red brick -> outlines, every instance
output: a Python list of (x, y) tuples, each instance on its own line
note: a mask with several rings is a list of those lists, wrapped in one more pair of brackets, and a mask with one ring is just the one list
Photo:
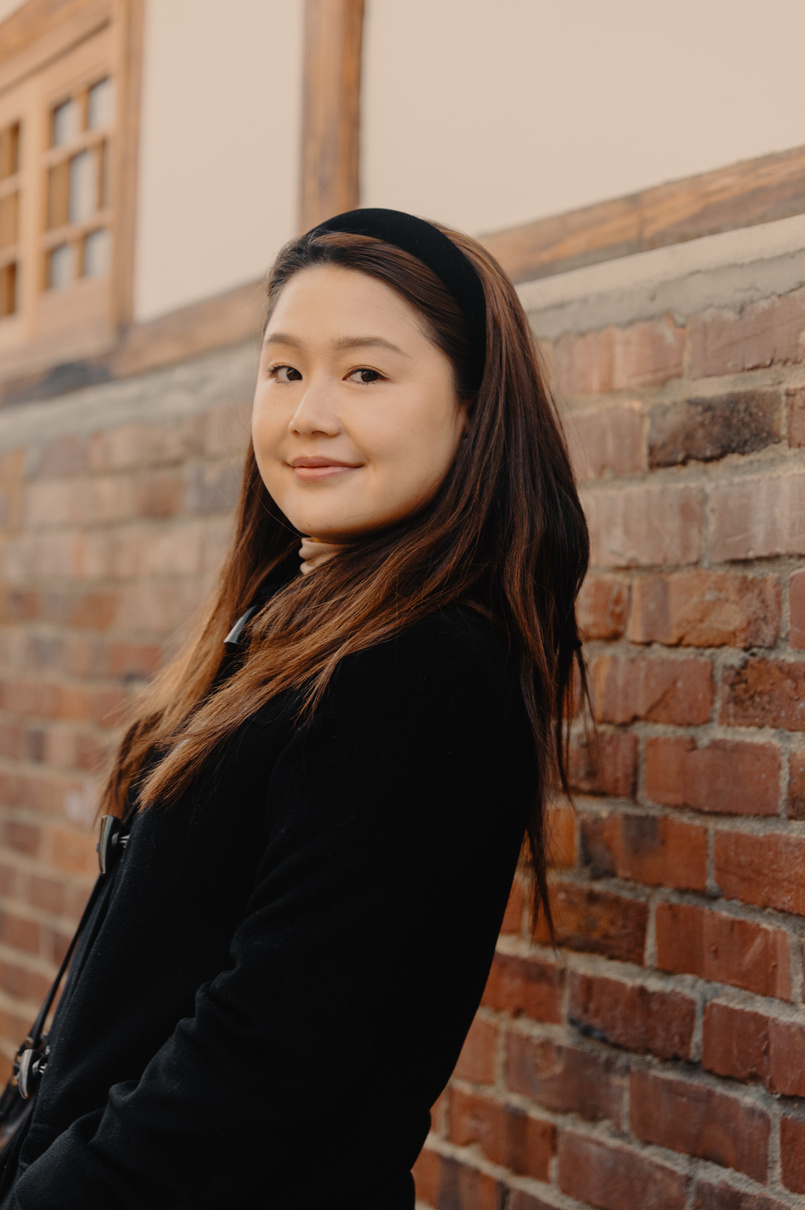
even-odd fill
[(665, 805), (691, 808), (713, 813), (748, 815), (774, 815), (778, 814), (780, 775), (780, 750), (772, 745), (716, 740), (699, 749), (695, 739), (687, 737), (656, 737), (647, 739), (645, 749), (645, 786), (648, 799)]
[(759, 1108), (696, 1083), (660, 1077), (646, 1071), (634, 1071), (630, 1082), (630, 1127), (636, 1138), (678, 1152), (714, 1162), (741, 1172), (758, 1181), (766, 1181), (770, 1122), (767, 1114)]
[(570, 982), (570, 1019), (575, 1026), (609, 1043), (633, 1052), (654, 1054), (664, 1059), (689, 1059), (696, 1007), (692, 998), (676, 992), (653, 991), (642, 985), (627, 983), (621, 980), (573, 973)]
[(550, 869), (563, 869), (572, 868), (576, 863), (576, 810), (569, 804), (553, 803), (549, 807), (546, 814), (545, 837), (547, 862)]
[(507, 935), (517, 935), (522, 932), (526, 898), (523, 883), (519, 877), (515, 877), (509, 896), (501, 928), (501, 933)]
[(805, 649), (805, 569), (791, 574), (789, 578), (789, 602), (790, 624), (789, 642), (791, 647), (795, 649)]
[(602, 816), (585, 815), (582, 825), (583, 850), (594, 877), (613, 876), (634, 881), (683, 889), (706, 890), (707, 834), (703, 827), (663, 816), (613, 813)]
[(787, 815), (789, 819), (800, 820), (805, 820), (805, 751), (791, 753), (789, 760), (789, 778), (787, 798)]
[(156, 644), (134, 643), (111, 643), (106, 654), (106, 671), (108, 676), (127, 680), (135, 678), (148, 678), (156, 672), (161, 656), (161, 647)]
[(617, 488), (591, 487), (582, 492), (590, 533), (592, 567), (612, 567), (682, 565), (697, 563), (703, 554), (704, 493), (701, 488), (688, 484), (649, 485), (641, 483)]
[(506, 1037), (506, 1085), (513, 1092), (527, 1097), (546, 1109), (558, 1113), (576, 1113), (588, 1120), (610, 1119), (618, 1127), (622, 1117), (625, 1080), (619, 1061), (613, 1056), (587, 1052), (577, 1048), (557, 1044), (547, 1038), (536, 1038), (511, 1032)]
[(752, 646), (769, 647), (776, 643), (779, 631), (781, 611), (781, 592), (778, 580), (773, 575), (761, 578), (732, 573), (691, 570), (668, 575), (637, 579), (633, 587), (633, 606), (629, 630), (630, 641), (638, 643), (660, 643), (667, 646), (681, 645), (698, 647), (735, 646), (743, 648)]
[(43, 1001), (50, 988), (52, 980), (21, 965), (0, 961), (0, 987), (11, 996), (18, 999), (39, 1003)]
[(14, 819), (6, 819), (0, 827), (0, 834), (3, 846), (24, 854), (28, 856), (34, 856), (38, 853), (41, 840), (41, 831), (38, 826)]
[(477, 1016), (471, 1026), (455, 1068), (455, 1076), (480, 1083), (491, 1083), (495, 1081), (497, 1062), (498, 1029), (495, 1024)]
[(662, 903), (657, 905), (655, 919), (657, 967), (670, 972), (692, 974), (709, 981), (728, 984), (759, 995), (790, 999), (791, 989), (789, 942), (788, 934), (781, 929), (769, 928), (691, 904), (674, 904)]
[(43, 875), (32, 874), (29, 881), (28, 898), (32, 905), (50, 913), (54, 915), (62, 915), (65, 910), (66, 899), (65, 895), (66, 885), (63, 880)]
[(555, 1128), (552, 1123), (532, 1116), (519, 1108), (452, 1087), (449, 1097), (450, 1141), (459, 1146), (478, 1145), (487, 1159), (518, 1175), (523, 1175), (544, 1181), (548, 1180), (550, 1162), (555, 1150)]
[(616, 577), (591, 573), (585, 579), (577, 601), (577, 614), (580, 630), (586, 640), (613, 640), (622, 637), (626, 628), (629, 611), (630, 588), (628, 583)]
[(690, 346), (690, 373), (693, 378), (732, 374), (775, 364), (798, 361), (801, 356), (800, 336), (805, 326), (805, 290), (798, 290), (785, 295), (763, 300), (745, 307), (740, 314), (725, 310), (710, 310), (699, 316), (692, 317), (688, 327)]
[(544, 1022), (559, 1023), (561, 1019), (561, 999), (564, 982), (564, 970), (556, 964), (543, 961), (533, 957), (522, 957), (503, 953), (498, 951), (495, 956), (483, 996), (483, 1003), (489, 1007), (507, 1012), (516, 1017), (522, 1015)]
[(781, 404), (778, 392), (771, 390), (731, 392), (727, 395), (687, 400), (655, 405), (650, 411), (649, 466), (653, 468), (680, 465), (692, 460), (707, 461), (719, 460), (729, 454), (745, 454), (759, 450), (780, 439), (781, 423)]
[(555, 372), (558, 389), (564, 394), (596, 394), (612, 390), (614, 385), (614, 347), (615, 329), (611, 327), (602, 330), (578, 335), (566, 334), (557, 341), (555, 348)]
[(722, 831), (715, 834), (715, 878), (725, 897), (805, 916), (805, 837), (784, 833), (750, 834), (734, 831)]
[(780, 1125), (781, 1143), (782, 1177), (785, 1187), (797, 1193), (805, 1193), (805, 1119), (783, 1116)]
[(646, 466), (645, 443), (645, 426), (640, 402), (608, 403), (603, 406), (566, 410), (563, 420), (572, 462), (577, 478), (583, 480), (597, 478), (608, 472), (617, 475), (644, 470)]
[(709, 660), (700, 658), (677, 659), (647, 658), (630, 659), (617, 656), (607, 656), (596, 660), (591, 669), (593, 701), (597, 721), (626, 725), (639, 720), (684, 725), (700, 725), (710, 720), (715, 694), (712, 667)]
[(577, 732), (573, 734), (569, 751), (569, 781), (572, 789), (580, 793), (634, 799), (637, 770), (638, 741), (635, 735), (623, 732), (610, 732), (598, 731), (589, 735)]
[(762, 477), (741, 478), (714, 483), (710, 489), (710, 525), (709, 548), (711, 559), (720, 562), (805, 553), (805, 471), (797, 469), (784, 472), (767, 473)]
[(508, 1200), (506, 1204), (508, 1210), (556, 1210), (555, 1203), (549, 1203), (522, 1190), (517, 1189), (509, 1191)]
[(86, 470), (88, 465), (88, 441), (71, 434), (62, 437), (42, 447), (38, 454), (28, 469), (27, 477), (40, 479), (64, 477), (79, 474)]
[(0, 916), (0, 941), (12, 948), (27, 953), (36, 955), (40, 952), (41, 940), (41, 931), (40, 926), (36, 921), (21, 916), (8, 910), (4, 910)]
[[(645, 903), (609, 892), (596, 890), (571, 882), (554, 882), (551, 887), (551, 899), (557, 943), (575, 951), (599, 953), (616, 960), (642, 964), (647, 923), (647, 907)], [(544, 921), (540, 920), (535, 939), (548, 943), (549, 937)]]
[(438, 1210), (501, 1210), (503, 1203), (503, 1189), (494, 1179), (472, 1167), (451, 1157), (443, 1156), (429, 1148), (424, 1148), (413, 1169), (418, 1200)]
[(788, 440), (790, 446), (801, 447), (805, 444), (805, 388), (786, 391), (786, 399), (788, 406)]
[(603, 1210), (684, 1210), (687, 1194), (688, 1178), (683, 1174), (636, 1151), (601, 1139), (586, 1137), (573, 1132), (565, 1132), (560, 1135), (558, 1148), (559, 1168), (558, 1182), (561, 1190), (570, 1197)]
[(698, 1181), (696, 1188), (693, 1210), (790, 1210), (788, 1204), (762, 1194), (737, 1189), (723, 1182), (716, 1184), (706, 1181)]
[(750, 658), (741, 667), (725, 669), (723, 680), (723, 698), (720, 721), (729, 725), (748, 726), (767, 726), (794, 731), (805, 731), (805, 662)]
[(702, 1066), (720, 1075), (743, 1081), (759, 1080), (771, 1093), (799, 1097), (805, 1096), (805, 1024), (782, 1020), (712, 1001), (705, 1009), (703, 1025)]

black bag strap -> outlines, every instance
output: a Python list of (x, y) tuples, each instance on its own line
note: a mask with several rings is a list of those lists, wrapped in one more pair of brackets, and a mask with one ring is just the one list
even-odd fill
[(100, 871), (54, 980), (44, 1000), (31, 1029), (17, 1051), (12, 1078), (16, 1077), (18, 1093), (25, 1101), (30, 1097), (35, 1083), (44, 1071), (43, 1043), (45, 1039), (44, 1028), (65, 974), (73, 957), (78, 942), (96, 905), (112, 863), (113, 856), (122, 851), (127, 844), (128, 836), (123, 830), (127, 822), (107, 814), (100, 820), (99, 837), (96, 847)]

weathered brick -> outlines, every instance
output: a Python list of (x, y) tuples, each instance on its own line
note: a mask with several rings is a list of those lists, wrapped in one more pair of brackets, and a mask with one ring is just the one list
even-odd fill
[(687, 1176), (636, 1151), (598, 1138), (587, 1137), (567, 1130), (560, 1135), (558, 1146), (558, 1185), (564, 1193), (580, 1202), (605, 1210), (682, 1210), (686, 1204), (688, 1181)]
[(648, 446), (649, 466), (653, 468), (686, 464), (689, 460), (710, 461), (719, 459), (729, 454), (744, 454), (756, 451), (780, 439), (782, 411), (779, 393), (768, 390), (755, 390), (746, 392), (734, 392), (720, 397), (698, 398), (667, 404), (658, 404), (651, 408)]
[(714, 848), (715, 862), (715, 878), (725, 897), (800, 915), (805, 915), (805, 837), (786, 833), (769, 833), (756, 835), (735, 831), (718, 831), (715, 836)]
[(518, 1175), (523, 1175), (544, 1181), (548, 1179), (550, 1161), (554, 1153), (556, 1130), (552, 1123), (532, 1116), (520, 1108), (453, 1087), (449, 1095), (449, 1139), (458, 1146), (478, 1145), (486, 1158)]
[(805, 553), (805, 471), (798, 470), (727, 480), (713, 484), (709, 494), (709, 512), (710, 516), (709, 549), (711, 558), (716, 561), (733, 561)]
[(557, 1044), (548, 1039), (532, 1037), (512, 1032), (506, 1037), (506, 1086), (513, 1092), (527, 1097), (548, 1110), (559, 1113), (576, 1113), (588, 1120), (608, 1119), (618, 1126), (622, 1116), (625, 1078), (619, 1062), (614, 1056), (588, 1052), (577, 1048)]
[(525, 888), (522, 881), (519, 877), (515, 877), (509, 896), (501, 928), (501, 933), (507, 935), (520, 934), (522, 930), (526, 899)]
[(795, 649), (805, 649), (805, 569), (791, 574), (789, 578), (789, 607), (790, 621), (789, 642), (791, 647)]
[(27, 472), (27, 477), (40, 479), (57, 478), (80, 474), (88, 468), (88, 458), (89, 448), (87, 439), (73, 434), (68, 434), (41, 447), (29, 461)]
[(51, 980), (21, 964), (11, 963), (0, 961), (0, 988), (14, 998), (37, 1003), (43, 1001), (50, 988)]
[(570, 804), (552, 803), (546, 812), (545, 831), (546, 857), (549, 869), (561, 869), (572, 868), (576, 862), (576, 811)]
[(655, 925), (657, 967), (670, 972), (692, 974), (709, 981), (725, 983), (760, 995), (788, 999), (792, 996), (788, 934), (784, 930), (763, 926), (692, 904), (659, 903), (656, 908)]
[(580, 630), (586, 640), (613, 640), (621, 637), (626, 629), (629, 611), (630, 588), (628, 582), (616, 577), (591, 573), (586, 577), (577, 601), (577, 614)]
[(766, 1181), (770, 1127), (769, 1117), (762, 1109), (693, 1082), (661, 1077), (646, 1071), (634, 1071), (630, 1083), (630, 1127), (636, 1138), (678, 1152), (714, 1162), (743, 1173), (758, 1181)]
[(605, 656), (595, 661), (591, 670), (593, 704), (598, 721), (624, 725), (640, 720), (681, 725), (698, 725), (709, 721), (715, 696), (712, 666), (709, 660), (698, 658), (681, 659), (643, 658), (634, 659), (617, 656)]
[(572, 395), (597, 393), (611, 391), (614, 386), (614, 349), (615, 329), (611, 328), (580, 334), (564, 334), (557, 342), (555, 348), (554, 367), (557, 386), (561, 393)]
[(805, 820), (805, 751), (800, 751), (791, 754), (789, 758), (789, 778), (787, 798), (787, 815), (789, 819), (800, 820)]
[(620, 731), (614, 732), (598, 731), (589, 735), (577, 732), (573, 734), (569, 751), (569, 780), (572, 789), (580, 793), (632, 799), (635, 792), (638, 746), (636, 735)]
[(798, 1193), (805, 1193), (805, 1119), (783, 1116), (780, 1123), (780, 1135), (783, 1184), (786, 1188)]
[(570, 1021), (578, 1028), (613, 1045), (638, 1053), (652, 1053), (664, 1059), (689, 1059), (696, 1009), (695, 1000), (681, 993), (651, 990), (640, 984), (628, 983), (622, 980), (572, 973), (570, 980)]
[(622, 329), (615, 329), (613, 344), (613, 365), (612, 384), (614, 389), (660, 384), (682, 375), (685, 344), (685, 330), (677, 327), (669, 315), (661, 319), (636, 323)]
[(483, 1003), (489, 1007), (507, 1012), (515, 1016), (525, 1015), (536, 1020), (554, 1023), (559, 1023), (561, 1019), (561, 999), (564, 982), (564, 970), (559, 965), (535, 958), (511, 955), (498, 951), (495, 956), (483, 996)]
[(426, 1147), (421, 1153), (413, 1169), (418, 1200), (438, 1210), (500, 1210), (503, 1203), (503, 1190), (495, 1180), (471, 1166)]
[(627, 814), (618, 812), (601, 816), (585, 815), (582, 822), (582, 851), (593, 877), (612, 876), (650, 884), (705, 891), (707, 879), (707, 834), (703, 827), (683, 821), (651, 814)]
[[(550, 889), (557, 943), (575, 951), (598, 953), (622, 961), (642, 964), (647, 922), (647, 907), (645, 903), (609, 892), (596, 890), (573, 882), (554, 882)], [(543, 943), (551, 940), (543, 920), (538, 923), (536, 938)]]
[(664, 805), (692, 808), (708, 812), (747, 815), (776, 815), (779, 804), (780, 753), (775, 745), (715, 740), (700, 749), (693, 737), (649, 737), (645, 747), (645, 785), (648, 798)]
[(699, 570), (689, 570), (668, 575), (637, 579), (633, 586), (633, 603), (628, 636), (631, 642), (702, 647), (733, 646), (742, 648), (754, 646), (769, 647), (776, 643), (779, 632), (781, 612), (781, 589), (776, 576), (752, 577), (747, 575)]
[(655, 486), (641, 483), (618, 488), (588, 487), (582, 493), (590, 534), (591, 563), (592, 567), (612, 567), (681, 565), (697, 563), (703, 554), (704, 493), (701, 488), (688, 484)]
[(646, 465), (644, 423), (640, 402), (606, 403), (601, 407), (568, 410), (563, 417), (569, 450), (577, 478), (583, 480), (597, 478), (607, 473), (618, 475), (644, 470)]
[(702, 1049), (702, 1066), (716, 1074), (742, 1081), (759, 1080), (772, 1093), (786, 1096), (805, 1097), (805, 1025), (798, 1021), (783, 1020), (713, 1001), (706, 1006), (703, 1022)]
[(789, 445), (796, 447), (802, 447), (805, 443), (805, 389), (799, 388), (786, 391), (786, 400), (788, 407), (788, 435)]
[(508, 1192), (507, 1210), (556, 1210), (555, 1205), (544, 1201), (540, 1198), (520, 1189), (513, 1189)]
[(723, 677), (723, 696), (720, 721), (729, 725), (748, 726), (769, 726), (794, 731), (805, 731), (805, 662), (754, 658), (748, 658), (741, 667), (725, 669)]
[(476, 1017), (466, 1038), (455, 1069), (455, 1074), (461, 1078), (481, 1083), (493, 1083), (496, 1075), (499, 1031), (495, 1024), (481, 1017)]
[(789, 1205), (767, 1195), (736, 1188), (724, 1182), (716, 1183), (700, 1180), (696, 1187), (693, 1210), (790, 1210)]
[(779, 363), (796, 362), (802, 355), (800, 338), (805, 325), (805, 290), (798, 290), (785, 295), (762, 300), (746, 306), (740, 314), (725, 310), (712, 310), (691, 318), (688, 328), (690, 347), (690, 373), (694, 378), (735, 373)]

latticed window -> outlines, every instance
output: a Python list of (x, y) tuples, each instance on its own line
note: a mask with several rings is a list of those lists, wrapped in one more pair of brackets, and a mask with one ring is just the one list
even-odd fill
[(133, 119), (131, 76), (135, 41), (130, 37), (133, 15), (141, 11), (141, 0), (87, 0), (62, 7), (55, 20), (51, 2), (31, 0), (3, 24), (6, 39), (0, 38), (0, 381), (29, 376), (57, 364), (95, 356), (109, 349), (129, 309), (133, 196), (133, 140), (125, 141)]
[(0, 319), (13, 314), (17, 308), (17, 285), (20, 193), (19, 180), (20, 138), (20, 122), (14, 122), (0, 129)]
[(113, 119), (114, 93), (113, 80), (106, 76), (66, 97), (52, 108), (49, 117), (50, 145), (45, 156), (47, 171), (47, 227), (44, 237), (45, 261), (45, 284), (48, 289), (64, 289), (80, 278), (96, 278), (108, 275), (110, 263), (111, 221), (110, 156), (109, 137)]

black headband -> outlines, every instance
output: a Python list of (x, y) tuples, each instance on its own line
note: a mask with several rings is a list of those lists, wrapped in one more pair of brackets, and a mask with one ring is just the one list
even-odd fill
[(484, 291), (480, 278), (469, 260), (447, 235), (425, 220), (401, 211), (381, 208), (353, 209), (328, 219), (307, 233), (308, 238), (327, 232), (341, 232), (368, 236), (383, 240), (409, 253), (428, 267), (441, 281), (464, 314), (476, 363), (477, 380), (482, 378), (485, 359), (486, 337), (486, 309)]

